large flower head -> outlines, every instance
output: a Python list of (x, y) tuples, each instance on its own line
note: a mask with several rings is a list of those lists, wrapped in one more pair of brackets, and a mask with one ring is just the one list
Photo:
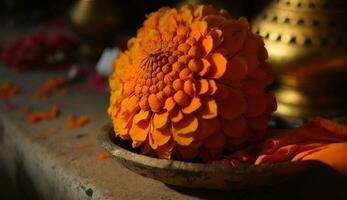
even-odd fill
[(233, 151), (238, 149), (246, 142), (259, 138), (264, 131), (271, 117), (271, 113), (276, 109), (275, 97), (267, 92), (267, 86), (272, 82), (274, 77), (266, 60), (267, 52), (262, 39), (250, 32), (247, 20), (243, 18), (236, 20), (229, 17), (228, 13), (223, 10), (217, 11), (212, 6), (196, 5), (198, 6), (186, 5), (179, 10), (167, 8), (162, 8), (156, 12), (149, 14), (142, 28), (138, 30), (137, 36), (129, 40), (128, 49), (115, 61), (113, 72), (109, 79), (111, 94), (108, 112), (113, 123), (116, 135), (127, 140), (132, 140), (133, 147), (140, 147), (143, 153), (155, 155), (161, 158), (174, 158), (188, 160), (199, 157), (206, 161), (214, 158), (219, 155), (225, 150)]

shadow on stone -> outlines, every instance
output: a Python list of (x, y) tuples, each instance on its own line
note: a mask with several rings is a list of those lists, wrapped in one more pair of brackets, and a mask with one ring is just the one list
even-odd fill
[(16, 166), (16, 186), (21, 197), (21, 199), (32, 200), (40, 199), (37, 191), (35, 187), (33, 182), (25, 169), (22, 162), (21, 161), (17, 161)]

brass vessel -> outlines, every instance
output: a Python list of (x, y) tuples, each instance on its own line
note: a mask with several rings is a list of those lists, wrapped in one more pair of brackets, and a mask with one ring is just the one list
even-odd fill
[(69, 17), (72, 27), (79, 35), (82, 39), (82, 44), (80, 48), (80, 52), (83, 56), (88, 57), (93, 56), (98, 58), (104, 48), (112, 44), (113, 38), (116, 32), (120, 27), (122, 23), (122, 12), (117, 3), (110, 0), (78, 0), (71, 9)]
[(340, 0), (275, 0), (268, 5), (252, 22), (252, 31), (263, 37), (269, 53), (269, 59), (277, 73), (278, 81), (275, 91), (278, 103), (278, 110), (276, 114), (284, 117), (293, 118), (304, 118), (318, 115), (333, 118), (347, 116), (347, 91), (344, 86), (347, 81), (347, 52), (347, 2)]

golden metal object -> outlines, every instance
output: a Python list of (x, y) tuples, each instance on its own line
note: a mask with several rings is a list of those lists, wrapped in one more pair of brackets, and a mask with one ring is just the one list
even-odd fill
[(347, 49), (347, 2), (336, 0), (275, 0), (267, 8), (256, 17), (252, 23), (252, 31), (263, 37), (269, 54), (269, 59), (277, 73), (278, 82), (278, 86), (275, 90), (278, 103), (278, 110), (276, 113), (282, 116), (298, 118), (309, 117), (319, 115), (333, 118), (347, 115), (347, 92), (343, 89), (345, 81), (347, 83), (347, 53), (345, 53)]
[(79, 0), (72, 8), (70, 12), (70, 20), (71, 24), (78, 34), (82, 37), (84, 44), (81, 45), (81, 50), (83, 54), (92, 55), (100, 53), (104, 48), (112, 42), (112, 38), (117, 30), (120, 26), (122, 22), (120, 9), (118, 9), (116, 3), (111, 0)]

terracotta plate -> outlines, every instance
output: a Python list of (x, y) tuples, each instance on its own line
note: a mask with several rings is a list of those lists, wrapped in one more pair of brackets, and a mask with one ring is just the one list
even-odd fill
[(315, 161), (285, 162), (274, 164), (266, 164), (257, 166), (253, 165), (247, 165), (233, 168), (214, 164), (209, 164), (185, 162), (179, 161), (154, 158), (136, 153), (131, 148), (128, 142), (116, 137), (111, 126), (107, 124), (100, 135), (100, 140), (103, 147), (112, 154), (115, 159), (127, 168), (136, 173), (162, 182), (166, 184), (187, 187), (200, 188), (219, 189), (221, 190), (251, 188), (260, 186), (276, 184), (296, 175), (303, 173), (316, 165), (321, 164)]

